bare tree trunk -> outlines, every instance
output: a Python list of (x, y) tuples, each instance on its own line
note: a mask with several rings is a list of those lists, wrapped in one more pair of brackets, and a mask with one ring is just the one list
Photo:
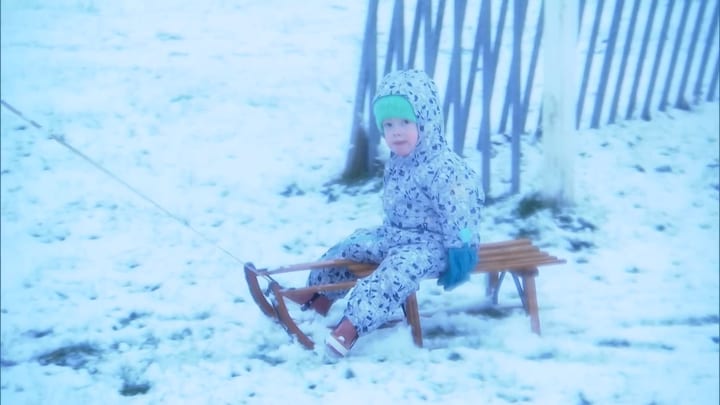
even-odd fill
[(370, 163), (368, 157), (369, 140), (365, 130), (362, 124), (359, 124), (352, 135), (352, 145), (350, 150), (349, 150), (345, 168), (342, 176), (342, 180), (347, 183), (351, 183), (361, 179), (366, 178), (370, 175), (371, 171)]
[(542, 193), (546, 199), (559, 204), (572, 204), (574, 199), (574, 157), (576, 153), (576, 133), (573, 114), (576, 100), (576, 67), (579, 61), (577, 49), (578, 15), (577, 0), (552, 0), (544, 2), (545, 21), (544, 50), (543, 138), (544, 162), (543, 173), (544, 187)]

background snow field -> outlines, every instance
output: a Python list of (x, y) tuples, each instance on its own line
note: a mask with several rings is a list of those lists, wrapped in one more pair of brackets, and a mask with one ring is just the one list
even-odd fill
[[(533, 201), (541, 180), (542, 140), (524, 136), (522, 193), (485, 207), (482, 237), (487, 243), (527, 235), (550, 253), (566, 259), (568, 264), (543, 268), (537, 281), (543, 336), (534, 336), (519, 303), (512, 282), (505, 280), (498, 310), (487, 310), (482, 276), (446, 294), (430, 280), (418, 292), (426, 348), (414, 347), (408, 325), (401, 323), (360, 340), (349, 358), (329, 364), (316, 352), (306, 350), (260, 312), (248, 293), (242, 270), (243, 261), (267, 268), (313, 260), (357, 227), (377, 225), (382, 219), (377, 183), (347, 188), (331, 182), (342, 172), (346, 157), (366, 6), (363, 2), (323, 1), (141, 1), (2, 1), (2, 99), (44, 127), (40, 131), (1, 106), (0, 395), (3, 404), (140, 403), (366, 403), (717, 404), (719, 400), (719, 103), (695, 104), (690, 112), (670, 109), (649, 121), (631, 120), (596, 130), (580, 130), (576, 162), (576, 206), (558, 211)], [(303, 327), (318, 340), (342, 314), (342, 301), (326, 318), (299, 312)], [(52, 138), (57, 136), (139, 191), (134, 193)], [(290, 274), (281, 279), (288, 285), (302, 285), (305, 274)], [(498, 144), (498, 160), (507, 156)]]

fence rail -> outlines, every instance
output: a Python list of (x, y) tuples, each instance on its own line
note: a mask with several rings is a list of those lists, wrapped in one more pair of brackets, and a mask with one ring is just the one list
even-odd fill
[[(351, 141), (355, 148), (348, 157), (345, 176), (356, 170), (370, 172), (377, 159), (377, 146), (381, 137), (375, 125), (370, 106), (380, 77), (395, 69), (420, 68), (432, 76), (445, 91), (442, 105), (453, 150), (462, 155), (473, 138), (475, 148), (480, 152), (483, 189), (491, 197), (492, 146), (510, 148), (509, 189), (500, 193), (519, 192), (520, 176), (521, 136), (540, 132), (542, 127), (542, 87), (540, 71), (546, 68), (538, 63), (543, 47), (544, 1), (512, 0), (437, 0), (416, 0), (413, 7), (407, 7), (404, 0), (387, 1), (369, 0), (353, 119)], [(720, 50), (718, 25), (720, 0), (616, 1), (606, 6), (605, 0), (591, 1), (581, 0), (578, 9), (578, 56), (583, 63), (578, 75), (575, 128), (598, 128), (602, 125), (639, 118), (649, 121), (654, 113), (672, 108), (687, 110), (695, 104), (717, 100)], [(378, 48), (383, 44), (386, 52), (378, 54)], [(562, 74), (563, 64), (558, 63), (558, 74)]]

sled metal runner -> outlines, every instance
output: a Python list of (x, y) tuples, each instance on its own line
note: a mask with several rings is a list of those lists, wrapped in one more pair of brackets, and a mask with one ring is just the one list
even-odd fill
[[(472, 274), (488, 273), (486, 293), (486, 297), (491, 297), (493, 304), (497, 305), (499, 289), (506, 274), (511, 273), (523, 307), (530, 319), (531, 330), (537, 334), (541, 332), (535, 280), (539, 273), (538, 268), (547, 265), (564, 264), (565, 260), (552, 256), (536, 247), (528, 238), (507, 241), (481, 244), (478, 251), (479, 262)], [(265, 315), (277, 321), (306, 348), (313, 349), (315, 344), (299, 327), (288, 311), (287, 302), (288, 297), (293, 294), (345, 290), (350, 289), (356, 284), (356, 280), (337, 283), (294, 288), (283, 287), (272, 277), (279, 274), (337, 267), (345, 267), (360, 279), (370, 275), (379, 265), (371, 263), (360, 263), (348, 260), (329, 260), (294, 264), (273, 269), (257, 269), (251, 262), (244, 265), (245, 278), (254, 301)], [(419, 348), (423, 346), (420, 316), (416, 294), (414, 293), (407, 298), (403, 307), (406, 320), (411, 327), (414, 342)], [(267, 288), (262, 290), (259, 278), (267, 280)]]

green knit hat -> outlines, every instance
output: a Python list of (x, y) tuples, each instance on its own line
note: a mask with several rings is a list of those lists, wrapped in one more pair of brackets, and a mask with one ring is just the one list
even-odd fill
[(378, 128), (382, 133), (383, 129), (382, 126), (383, 120), (393, 118), (405, 119), (412, 122), (416, 122), (417, 119), (412, 106), (406, 97), (398, 95), (389, 95), (378, 98), (373, 105), (373, 110)]

